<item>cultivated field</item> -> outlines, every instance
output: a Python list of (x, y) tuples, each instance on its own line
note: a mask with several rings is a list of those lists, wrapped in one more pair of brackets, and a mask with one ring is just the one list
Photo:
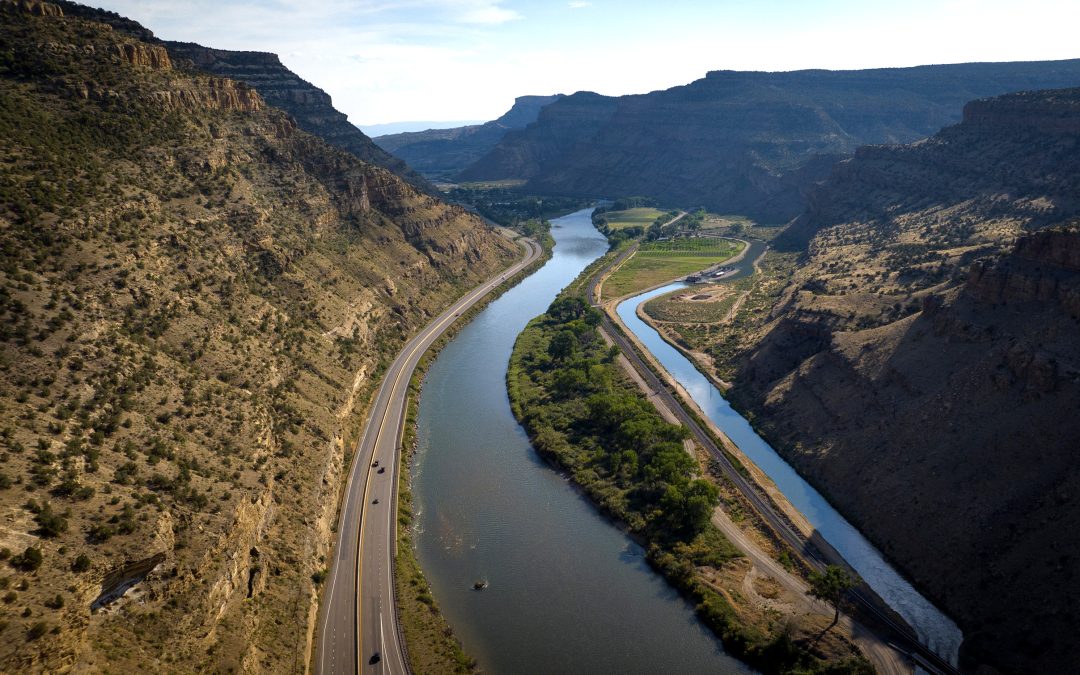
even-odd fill
[(648, 288), (698, 271), (736, 256), (745, 245), (739, 242), (717, 239), (681, 239), (646, 243), (613, 274), (604, 282), (603, 295), (607, 298), (618, 297)]
[(604, 214), (608, 222), (609, 228), (613, 231), (635, 226), (640, 226), (646, 229), (650, 225), (660, 216), (667, 212), (655, 208), (647, 207), (641, 207), (618, 211), (612, 211)]

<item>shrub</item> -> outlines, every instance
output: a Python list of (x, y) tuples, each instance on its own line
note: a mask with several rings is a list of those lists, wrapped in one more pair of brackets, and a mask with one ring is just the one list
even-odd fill
[(91, 563), (89, 557), (84, 554), (80, 554), (75, 558), (71, 564), (72, 571), (78, 573), (84, 572), (90, 569)]
[(60, 515), (53, 512), (50, 504), (47, 501), (35, 516), (35, 521), (40, 525), (36, 533), (43, 537), (50, 538), (55, 537), (62, 533), (67, 531), (68, 527), (67, 519)]
[(49, 629), (48, 624), (43, 621), (38, 621), (31, 625), (27, 630), (26, 638), (29, 642), (37, 639), (44, 635)]
[(16, 556), (11, 559), (11, 564), (18, 569), (23, 571), (30, 572), (35, 571), (41, 566), (43, 557), (39, 548), (27, 547), (23, 553)]

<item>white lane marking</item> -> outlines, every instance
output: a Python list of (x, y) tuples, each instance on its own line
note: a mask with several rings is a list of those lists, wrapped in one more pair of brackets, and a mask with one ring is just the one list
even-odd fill
[[(475, 289), (444, 312), (435, 323), (414, 337), (391, 366), (384, 380), (368, 420), (356, 454), (354, 460), (360, 456), (370, 431), (378, 409), (378, 398), (385, 393), (386, 403), (380, 424), (376, 431), (375, 438), (371, 445), (372, 458), (375, 457), (389, 411), (406, 366), (423, 344), (425, 351), (445, 329), (446, 325), (453, 322), (463, 311), (492, 290), (510, 275), (515, 274), (538, 258), (543, 249), (530, 240), (525, 240), (526, 258), (505, 273), (501, 278), (497, 276), (484, 285)], [(363, 546), (367, 504), (360, 506), (360, 519), (359, 536), (357, 542), (356, 583), (355, 596), (361, 595)], [(342, 510), (342, 525), (344, 523), (348, 508), (354, 504), (352, 487), (360, 466), (355, 463), (346, 484), (345, 506)], [(332, 604), (339, 565), (335, 565), (328, 594), (327, 603)], [(366, 496), (371, 474), (371, 463), (367, 462), (364, 485), (361, 495)], [(358, 645), (363, 646), (360, 636), (361, 614), (357, 611), (357, 629), (355, 638)], [(385, 385), (390, 382), (389, 377), (396, 365), (398, 372), (390, 388), (385, 390)], [(390, 598), (392, 607), (396, 598), (396, 589), (391, 589)], [(393, 476), (397, 470), (397, 446), (394, 450), (395, 470)], [(335, 660), (336, 650), (331, 649), (331, 659)], [(392, 524), (389, 519), (393, 512), (388, 510), (388, 524)], [(395, 638), (400, 639), (396, 634), (397, 625), (395, 620)], [(323, 633), (325, 639), (327, 626), (324, 626)], [(402, 360), (398, 359), (407, 352), (407, 356)], [(324, 641), (323, 651), (324, 659), (326, 654)], [(336, 627), (333, 634), (336, 642)], [(380, 613), (380, 630), (382, 630), (381, 617)], [(328, 606), (327, 617), (331, 613)], [(411, 344), (413, 349), (408, 349)], [(388, 527), (388, 532), (393, 528)]]
[(380, 652), (385, 656), (381, 661), (381, 665), (380, 670), (385, 673), (386, 669), (386, 663), (387, 659), (385, 657), (386, 651), (383, 621), (382, 613), (380, 612), (379, 618), (380, 624)]

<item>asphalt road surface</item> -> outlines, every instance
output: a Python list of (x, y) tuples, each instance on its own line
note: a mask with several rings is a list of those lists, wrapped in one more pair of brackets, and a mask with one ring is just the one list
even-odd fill
[(469, 292), (419, 332), (405, 346), (387, 370), (354, 455), (338, 522), (338, 539), (325, 587), (317, 639), (316, 671), (322, 675), (366, 673), (409, 673), (396, 617), (393, 565), (396, 546), (396, 492), (399, 472), (400, 448), (409, 382), (419, 359), (455, 319), (505, 280), (536, 260), (543, 251), (534, 241), (522, 239), (526, 256), (518, 263)]

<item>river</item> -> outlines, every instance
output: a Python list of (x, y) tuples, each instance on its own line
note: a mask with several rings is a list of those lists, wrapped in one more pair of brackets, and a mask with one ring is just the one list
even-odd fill
[[(709, 419), (719, 427), (756, 465), (764, 471), (791, 503), (849, 563), (878, 595), (909, 623), (926, 645), (956, 665), (962, 635), (957, 625), (919, 593), (887, 562), (879, 551), (849, 523), (757, 434), (746, 420), (734, 411), (715, 386), (680, 352), (664, 340), (656, 331), (637, 316), (637, 307), (653, 298), (684, 287), (685, 283), (677, 282), (630, 298), (620, 303), (616, 311), (627, 328), (632, 331), (665, 368), (687, 391)], [(756, 243), (757, 250), (752, 249), (740, 264), (740, 269), (751, 265), (762, 245)], [(741, 278), (742, 272), (730, 278)]]
[[(466, 649), (487, 673), (743, 673), (747, 667), (727, 655), (716, 638), (694, 617), (693, 608), (647, 565), (642, 549), (604, 519), (567, 481), (539, 458), (511, 412), (504, 379), (516, 337), (530, 320), (547, 309), (557, 293), (608, 248), (604, 236), (594, 229), (588, 210), (553, 220), (554, 254), (548, 264), (489, 305), (441, 351), (424, 380), (417, 422), (418, 451), (413, 463), (413, 484), (418, 512), (417, 555), (438, 604)], [(472, 591), (473, 581), (484, 579), (490, 584), (485, 591)]]
[[(693, 608), (647, 566), (642, 549), (609, 523), (569, 483), (539, 458), (512, 414), (506, 392), (505, 373), (515, 339), (530, 319), (544, 312), (559, 290), (608, 249), (605, 238), (591, 225), (589, 209), (553, 221), (554, 255), (545, 266), (488, 306), (441, 351), (425, 378), (418, 414), (418, 450), (413, 463), (413, 487), (417, 510), (417, 554), (438, 603), (466, 650), (487, 673), (742, 673), (750, 669), (723, 652), (720, 642), (694, 616)], [(474, 580), (487, 580), (487, 590), (472, 591)]]

